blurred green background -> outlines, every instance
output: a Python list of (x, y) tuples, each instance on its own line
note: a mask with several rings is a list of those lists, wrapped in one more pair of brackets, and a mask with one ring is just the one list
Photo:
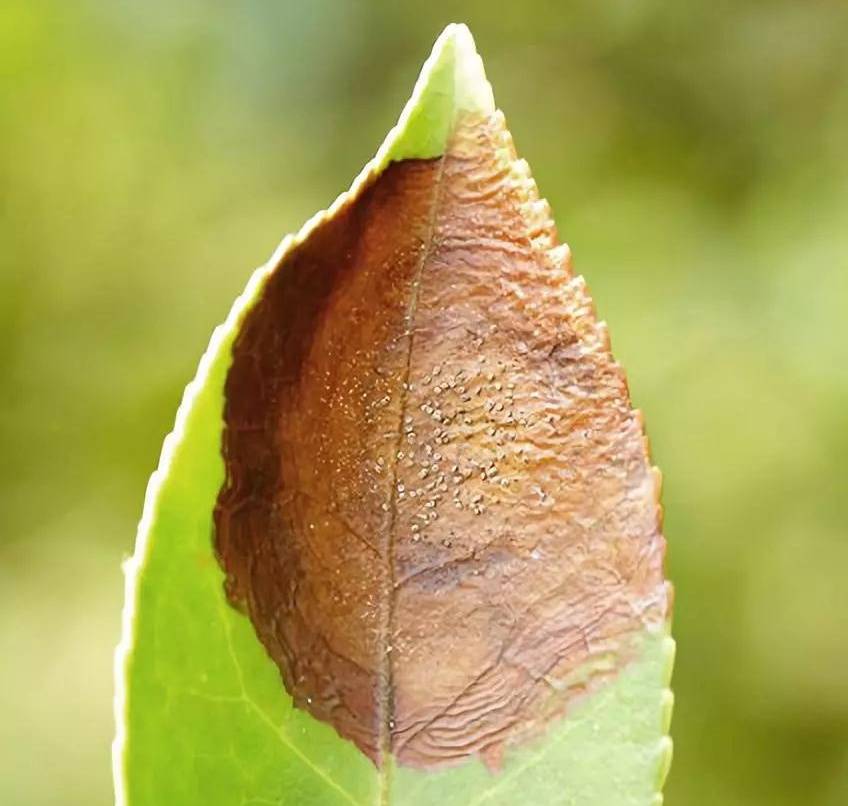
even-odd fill
[(628, 370), (635, 401), (645, 412), (656, 460), (664, 472), (670, 574), (676, 585), (675, 761), (666, 794), (670, 806), (844, 806), (848, 801), (848, 491), (845, 480), (848, 425), (848, 3), (819, 1), (752, 2), (630, 0), (500, 3), (231, 2), (2, 0), (0, 15), (0, 803), (76, 806), (110, 803), (111, 667), (122, 599), (121, 559), (131, 551), (145, 486), (183, 390), (210, 335), (255, 266), (265, 260), (281, 237), (345, 188), (394, 122), (437, 32), (452, 19), (470, 23), (521, 154), (527, 158), (611, 330), (616, 353)]

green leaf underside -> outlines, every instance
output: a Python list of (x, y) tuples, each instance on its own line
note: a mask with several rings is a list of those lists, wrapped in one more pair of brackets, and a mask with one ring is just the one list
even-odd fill
[[(285, 240), (267, 265), (256, 272), (223, 326), (219, 327), (179, 410), (175, 431), (167, 438), (158, 472), (151, 479), (134, 557), (128, 562), (123, 637), (116, 661), (116, 716), (118, 731), (113, 752), (117, 803), (135, 806), (210, 804), (363, 804), (573, 804), (577, 806), (640, 806), (662, 802), (660, 791), (671, 753), (667, 734), (671, 699), (667, 688), (674, 646), (666, 630), (644, 631), (634, 648), (634, 660), (606, 686), (570, 709), (569, 713), (535, 742), (508, 750), (501, 771), (493, 772), (476, 759), (450, 769), (430, 773), (404, 767), (379, 770), (352, 744), (293, 704), (249, 620), (229, 606), (224, 595), (222, 572), (212, 552), (212, 511), (224, 477), (221, 438), (224, 385), (241, 319), (258, 296), (264, 279), (289, 247), (304, 238), (318, 220), (342, 203), (342, 196), (327, 213), (315, 217), (296, 237)], [(399, 122), (350, 192), (393, 160), (441, 156), (458, 113), (494, 110), (491, 92), (467, 29), (450, 25), (438, 40)]]

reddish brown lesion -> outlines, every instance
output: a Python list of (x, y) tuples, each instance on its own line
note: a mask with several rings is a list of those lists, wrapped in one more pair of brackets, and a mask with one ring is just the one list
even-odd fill
[(246, 609), (297, 704), (330, 723), (374, 759), (379, 755), (381, 650), (386, 591), (389, 587), (388, 555), (391, 491), (391, 435), (396, 432), (402, 398), (399, 379), (406, 366), (409, 339), (404, 333), (406, 294), (424, 246), (437, 161), (393, 164), (332, 219), (321, 223), (307, 240), (290, 252), (270, 277), (259, 301), (247, 316), (235, 345), (226, 387), (224, 453), (228, 475), (215, 511), (217, 553), (226, 571), (229, 598)]
[(452, 764), (478, 753), (495, 765), (504, 746), (533, 734), (628, 662), (634, 635), (665, 620), (668, 610), (655, 476), (647, 456), (641, 424), (582, 281), (572, 276), (544, 206), (517, 171), (501, 116), (462, 122), (444, 158), (394, 163), (332, 219), (322, 224), (276, 268), (238, 337), (227, 382), (224, 441), (227, 478), (215, 509), (216, 545), (231, 601), (245, 608), (296, 702), (352, 740), (378, 764), (388, 749), (403, 763), (426, 768)]

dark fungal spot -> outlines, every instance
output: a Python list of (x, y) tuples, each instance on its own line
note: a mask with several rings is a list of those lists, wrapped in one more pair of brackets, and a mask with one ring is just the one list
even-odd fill
[[(216, 552), (225, 571), (228, 598), (247, 613), (296, 703), (355, 743), (379, 766), (389, 751), (403, 764), (426, 768), (455, 764), (477, 753), (492, 765), (506, 746), (536, 734), (630, 660), (632, 636), (668, 617), (656, 480), (648, 460), (639, 416), (631, 408), (624, 375), (612, 357), (583, 282), (572, 276), (545, 207), (511, 155), (502, 117), (463, 120), (444, 158), (394, 163), (282, 260), (243, 323), (227, 380), (223, 449), (227, 474), (215, 508)], [(567, 684), (577, 669), (589, 670), (575, 691)]]

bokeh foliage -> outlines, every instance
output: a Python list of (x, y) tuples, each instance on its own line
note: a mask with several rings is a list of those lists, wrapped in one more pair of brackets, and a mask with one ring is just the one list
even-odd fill
[(671, 806), (840, 806), (848, 801), (848, 500), (843, 475), (848, 447), (848, 6), (839, 0), (760, 2), (624, 0), (566, 2), (468, 3), (265, 2), (5, 0), (0, 10), (0, 485), (0, 803), (74, 806), (110, 802), (111, 653), (118, 636), (122, 585), (117, 563), (130, 551), (145, 485), (181, 395), (212, 330), (250, 274), (282, 237), (341, 191), (373, 152), (402, 103), (434, 36), (453, 18), (470, 23), (510, 127), (592, 288), (651, 434), (655, 458), (664, 471), (670, 575), (676, 584), (675, 761), (666, 794)]

